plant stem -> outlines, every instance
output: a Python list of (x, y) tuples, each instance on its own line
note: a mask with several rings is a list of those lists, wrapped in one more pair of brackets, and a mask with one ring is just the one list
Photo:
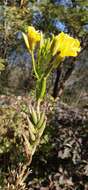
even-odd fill
[(56, 67), (60, 66), (62, 60), (61, 56), (60, 59), (57, 59), (56, 57), (56, 61), (53, 60), (50, 64), (45, 73), (45, 76), (47, 79), (53, 69), (58, 68)]
[(53, 69), (53, 65), (50, 65), (50, 67), (48, 67), (45, 75), (43, 76), (47, 79)]
[(34, 54), (32, 50), (31, 54), (32, 58), (33, 69), (36, 77), (39, 81), (39, 78), (38, 74), (36, 70), (35, 63)]

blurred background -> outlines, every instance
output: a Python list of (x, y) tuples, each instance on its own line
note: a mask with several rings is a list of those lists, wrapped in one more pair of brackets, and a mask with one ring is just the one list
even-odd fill
[[(72, 71), (64, 82), (64, 92), (62, 96), (63, 101), (67, 102), (74, 105), (79, 103), (84, 104), (88, 103), (87, 101), (88, 87), (87, 89), (88, 83), (87, 79), (88, 75), (88, 1), (76, 0), (36, 0), (38, 1), (30, 0), (1, 0), (0, 3), (0, 58), (0, 62), (5, 64), (5, 70), (1, 72), (0, 77), (0, 93), (3, 94), (15, 93), (17, 95), (24, 93), (28, 93), (33, 86), (33, 77), (31, 73), (31, 59), (29, 54), (25, 46), (22, 36), (21, 32), (26, 30), (28, 25), (33, 25), (37, 30), (41, 30), (48, 36), (52, 35), (52, 33), (57, 34), (62, 31), (67, 33), (74, 37), (79, 39), (81, 43), (82, 47), (82, 52), (79, 56), (75, 61), (68, 59), (63, 68), (62, 74), (60, 80), (63, 81), (63, 77), (70, 66), (72, 69)], [(56, 70), (52, 75), (47, 88), (53, 95), (53, 90), (57, 73), (56, 74)], [(58, 89), (58, 95), (60, 89)]]

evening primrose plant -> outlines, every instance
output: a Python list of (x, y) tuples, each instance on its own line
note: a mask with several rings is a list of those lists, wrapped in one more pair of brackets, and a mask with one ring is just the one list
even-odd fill
[(23, 35), (24, 40), (30, 55), (31, 55), (32, 59), (33, 70), (36, 80), (36, 103), (37, 101), (36, 109), (32, 106), (31, 105), (30, 112), (30, 116), (27, 116), (27, 119), (29, 126), (30, 140), (30, 142), (24, 134), (23, 137), (26, 143), (27, 149), (30, 153), (30, 157), (32, 158), (43, 134), (44, 130), (46, 126), (46, 120), (45, 111), (41, 111), (41, 102), (44, 101), (44, 98), (46, 94), (46, 86), (47, 80), (53, 70), (59, 66), (65, 58), (69, 56), (76, 57), (78, 53), (81, 49), (79, 40), (69, 36), (69, 35), (62, 32), (60, 34), (56, 35), (52, 35), (51, 39), (50, 37), (46, 38), (45, 36), (42, 32), (36, 31), (34, 27), (32, 26), (28, 26), (28, 28), (27, 33), (22, 33)]

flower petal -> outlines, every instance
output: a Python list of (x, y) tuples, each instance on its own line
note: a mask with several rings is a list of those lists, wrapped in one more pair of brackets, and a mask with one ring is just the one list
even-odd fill
[(58, 54), (56, 53), (60, 52), (60, 56), (62, 57), (69, 56), (73, 56), (73, 57), (77, 56), (77, 51), (78, 53), (81, 49), (79, 40), (69, 36), (70, 35), (63, 33), (65, 32), (61, 32), (60, 34), (54, 37), (54, 43), (53, 47), (54, 45), (53, 50), (53, 55)]
[(28, 38), (26, 34), (22, 32), (23, 37), (26, 45), (29, 50), (30, 50), (30, 48)]

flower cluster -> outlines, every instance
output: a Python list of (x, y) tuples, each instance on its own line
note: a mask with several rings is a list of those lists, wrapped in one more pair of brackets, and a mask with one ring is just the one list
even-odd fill
[[(33, 26), (29, 26), (27, 32), (27, 34), (23, 33), (23, 36), (27, 47), (32, 57), (33, 70), (36, 78), (37, 79), (36, 86), (36, 96), (37, 100), (41, 100), (44, 98), (46, 91), (46, 85), (48, 76), (49, 76), (53, 69), (57, 68), (62, 62), (65, 58), (66, 57), (71, 56), (76, 57), (78, 53), (81, 49), (79, 40), (69, 36), (69, 35), (62, 32), (61, 33), (57, 35), (53, 35), (52, 38), (46, 38), (42, 32), (41, 34), (38, 30), (37, 32)], [(39, 45), (37, 49), (36, 50), (36, 60), (35, 57), (35, 49), (37, 44)]]
[[(55, 36), (53, 36), (53, 39), (51, 41), (51, 48), (52, 56), (56, 55), (58, 53), (61, 58), (62, 56), (62, 58), (67, 56), (71, 56), (76, 57), (78, 52), (81, 50), (80, 45), (80, 44), (79, 40), (69, 36), (70, 35), (63, 33), (65, 32), (61, 32), (61, 33)], [(27, 34), (23, 33), (23, 36), (27, 47), (30, 52), (34, 50), (37, 43), (41, 41), (41, 33), (38, 32), (38, 30), (37, 32), (33, 26), (29, 26), (28, 29), (28, 30)]]

